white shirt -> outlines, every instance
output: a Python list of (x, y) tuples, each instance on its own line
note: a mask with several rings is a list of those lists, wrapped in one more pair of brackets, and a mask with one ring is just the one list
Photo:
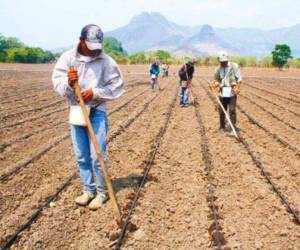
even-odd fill
[(80, 88), (82, 90), (92, 89), (93, 93), (93, 100), (86, 104), (91, 107), (97, 106), (98, 109), (106, 112), (106, 101), (115, 99), (121, 96), (124, 92), (122, 75), (118, 66), (114, 60), (103, 52), (99, 56), (91, 57), (81, 55), (77, 52), (77, 48), (74, 48), (62, 54), (62, 55), (57, 62), (53, 71), (52, 80), (55, 90), (62, 96), (66, 97), (70, 105), (76, 105), (78, 104), (74, 89), (69, 86), (67, 73), (70, 67), (75, 67), (78, 72)]

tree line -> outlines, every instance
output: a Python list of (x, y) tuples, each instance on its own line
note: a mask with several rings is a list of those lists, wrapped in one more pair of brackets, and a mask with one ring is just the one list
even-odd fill
[[(37, 47), (28, 47), (17, 38), (13, 37), (5, 37), (0, 34), (0, 62), (17, 63), (47, 63), (55, 61), (59, 56), (61, 54), (55, 54)], [(124, 50), (120, 41), (112, 37), (105, 37), (103, 47), (104, 45), (104, 51), (115, 59), (119, 64), (149, 64), (156, 60), (171, 64), (181, 64), (191, 59), (188, 57), (178, 58), (172, 57), (170, 53), (167, 51), (162, 50), (142, 52), (138, 52), (132, 55), (128, 55), (126, 51)], [(284, 67), (291, 68), (300, 68), (300, 58), (296, 59), (293, 59), (291, 50), (289, 46), (285, 44), (277, 44), (275, 47), (271, 55), (260, 58), (253, 56), (231, 56), (229, 59), (237, 63), (242, 67), (277, 67), (281, 69)], [(215, 66), (219, 64), (217, 57), (210, 56), (206, 57), (197, 57), (196, 60), (198, 66)]]
[[(281, 69), (284, 67), (289, 68), (300, 68), (300, 58), (296, 59), (292, 57), (290, 47), (285, 44), (279, 44), (275, 46), (274, 51), (272, 51), (272, 55), (266, 56), (259, 58), (255, 56), (230, 56), (230, 60), (235, 62), (242, 67), (277, 67)], [(172, 57), (170, 53), (166, 51), (159, 50), (152, 52), (139, 52), (129, 56), (127, 59), (127, 64), (148, 64), (156, 60), (157, 60), (171, 64), (181, 64), (187, 61), (193, 59), (188, 57), (180, 58), (176, 58)], [(198, 66), (215, 66), (219, 64), (218, 57), (216, 56), (209, 56), (205, 57), (198, 57), (194, 58)]]
[(0, 34), (0, 62), (17, 63), (48, 63), (54, 61), (56, 57), (56, 55), (49, 51), (44, 51), (43, 49), (36, 47), (31, 47), (27, 46), (23, 43), (17, 38), (13, 37), (4, 37), (4, 36)]

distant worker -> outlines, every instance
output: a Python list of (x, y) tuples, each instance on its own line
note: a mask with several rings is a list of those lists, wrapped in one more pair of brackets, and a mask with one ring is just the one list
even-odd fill
[[(216, 69), (214, 77), (215, 81), (212, 85), (211, 83), (211, 88), (217, 90), (219, 93), (219, 97), (221, 102), (225, 109), (225, 110), (229, 109), (229, 113), (231, 121), (236, 129), (237, 116), (236, 113), (237, 97), (240, 92), (241, 82), (242, 82), (242, 78), (238, 64), (229, 61), (228, 54), (225, 52), (220, 52), (219, 58), (220, 66)], [(220, 126), (219, 131), (224, 134), (225, 131), (225, 115), (221, 108), (219, 108), (220, 118)]]
[(167, 63), (163, 63), (162, 66), (162, 74), (163, 72), (162, 77), (168, 77), (169, 69), (169, 65)]
[(188, 106), (189, 100), (189, 95), (191, 84), (193, 77), (195, 69), (194, 67), (195, 61), (196, 60), (193, 60), (183, 65), (179, 71), (179, 75), (180, 81), (179, 80), (180, 88), (179, 86), (180, 99), (180, 103), (181, 107), (185, 107)]
[(160, 73), (160, 69), (158, 61), (156, 61), (151, 65), (150, 69), (151, 83), (151, 87), (154, 92), (157, 88), (158, 82), (158, 77)]
[(95, 150), (91, 142), (87, 129), (83, 124), (78, 108), (80, 113), (81, 110), (73, 87), (75, 82), (79, 81), (80, 87), (82, 91), (82, 96), (89, 112), (89, 117), (101, 149), (104, 162), (106, 162), (106, 137), (108, 130), (108, 124), (106, 102), (118, 98), (124, 93), (122, 76), (118, 66), (114, 60), (103, 52), (103, 32), (97, 25), (87, 25), (82, 29), (78, 45), (74, 48), (62, 54), (55, 66), (52, 77), (54, 88), (60, 95), (67, 98), (70, 106), (71, 137), (83, 187), (83, 194), (76, 198), (75, 202), (79, 205), (85, 206), (89, 204), (89, 208), (93, 210), (101, 207), (104, 202), (108, 199), (106, 184), (100, 168)]

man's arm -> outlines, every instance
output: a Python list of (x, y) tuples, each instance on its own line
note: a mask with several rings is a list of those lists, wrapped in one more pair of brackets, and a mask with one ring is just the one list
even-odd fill
[(214, 78), (214, 82), (217, 86), (218, 85), (222, 83), (222, 80), (220, 76), (220, 68), (218, 68), (215, 70)]
[(220, 76), (220, 68), (218, 68), (215, 70), (214, 77), (214, 82), (210, 84), (210, 87), (212, 90), (219, 91), (219, 90), (221, 86), (222, 80)]
[(124, 85), (122, 77), (122, 75), (118, 66), (115, 61), (111, 58), (108, 58), (108, 59), (105, 65), (104, 79), (103, 79), (105, 84), (104, 87), (96, 87), (92, 89), (93, 93), (93, 99), (96, 100), (102, 101), (113, 100), (120, 97), (125, 91), (124, 89)]
[(151, 65), (149, 69), (150, 75), (153, 74), (153, 69)]
[(68, 97), (74, 95), (74, 91), (73, 89), (69, 84), (69, 80), (68, 75), (69, 67), (68, 67), (66, 55), (62, 55), (57, 62), (54, 68), (52, 75), (52, 81), (55, 91), (60, 95), (64, 97)]
[(238, 81), (236, 85), (233, 87), (233, 91), (235, 95), (238, 95), (239, 94), (241, 89), (241, 85), (242, 81)]
[(195, 70), (194, 67), (192, 67), (190, 73), (189, 79), (192, 80), (193, 79), (194, 71)]
[(235, 77), (235, 78), (237, 82), (238, 84), (238, 82), (242, 82), (242, 78), (240, 70), (240, 67), (237, 65), (236, 64), (234, 68), (233, 66), (233, 70)]
[(238, 95), (240, 92), (241, 85), (242, 81), (242, 77), (241, 75), (240, 68), (237, 64), (236, 67), (233, 68), (235, 77), (236, 79), (237, 84), (234, 86), (233, 90), (235, 95)]

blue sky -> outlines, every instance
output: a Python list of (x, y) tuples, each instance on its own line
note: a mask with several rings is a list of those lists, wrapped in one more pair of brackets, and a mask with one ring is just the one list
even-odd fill
[(43, 48), (50, 49), (71, 45), (77, 42), (80, 30), (86, 23), (95, 23), (101, 26), (104, 31), (115, 29), (128, 23), (131, 17), (143, 11), (160, 12), (170, 20), (183, 25), (200, 25), (205, 23), (219, 27), (257, 27), (263, 29), (270, 29), (294, 25), (300, 23), (300, 0), (196, 0), (85, 0), (87, 1), (69, 0), (0, 0), (0, 33), (6, 36), (14, 36), (18, 37), (27, 44), (33, 46), (39, 46)]

